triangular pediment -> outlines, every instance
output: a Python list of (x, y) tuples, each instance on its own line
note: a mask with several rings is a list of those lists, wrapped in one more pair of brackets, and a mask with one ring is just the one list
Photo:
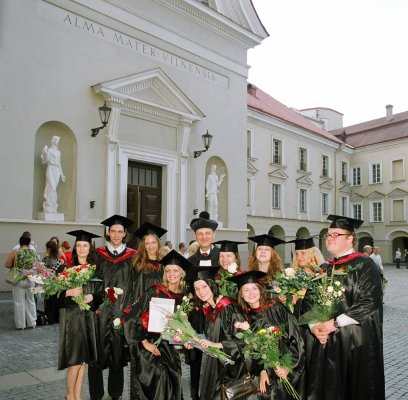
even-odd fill
[(297, 183), (300, 184), (307, 185), (309, 186), (313, 184), (313, 181), (308, 177), (310, 176), (305, 175), (297, 179)]
[(377, 191), (375, 191), (373, 192), (368, 195), (367, 196), (368, 199), (382, 199), (386, 196), (385, 195)]
[(284, 180), (288, 178), (288, 176), (282, 169), (278, 169), (269, 173), (268, 174), (269, 177), (272, 178), (280, 180)]
[(161, 68), (156, 68), (151, 70), (101, 83), (93, 86), (96, 93), (102, 93), (111, 102), (120, 104), (121, 108), (129, 113), (139, 113), (148, 112), (153, 115), (156, 110), (156, 115), (166, 119), (184, 118), (190, 121), (200, 120), (205, 116), (202, 112), (164, 72)]
[(340, 188), (339, 187), (339, 192), (350, 195), (352, 194), (352, 191), (349, 185), (345, 185)]
[(330, 181), (326, 181), (324, 182), (319, 185), (321, 189), (331, 190), (335, 187), (334, 186)]
[(362, 195), (355, 193), (354, 192), (350, 198), (350, 201), (353, 203), (359, 203), (363, 201), (364, 197)]
[(400, 197), (407, 196), (408, 194), (408, 192), (398, 188), (396, 188), (387, 195), (390, 197)]
[(247, 161), (247, 173), (254, 175), (258, 173), (258, 171), (254, 165), (249, 161)]

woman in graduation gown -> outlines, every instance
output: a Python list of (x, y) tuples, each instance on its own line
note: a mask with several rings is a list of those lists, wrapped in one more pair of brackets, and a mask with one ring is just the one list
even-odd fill
[[(80, 400), (85, 370), (85, 364), (94, 365), (97, 361), (97, 354), (95, 320), (95, 309), (93, 301), (93, 295), (89, 292), (93, 291), (91, 282), (83, 287), (69, 289), (61, 293), (59, 300), (60, 312), (59, 335), (58, 358), (58, 369), (60, 370), (68, 368), (67, 375), (67, 400)], [(73, 265), (95, 264), (95, 258), (92, 239), (100, 236), (81, 230), (67, 232), (77, 238), (73, 250)], [(84, 292), (88, 292), (85, 296), (85, 302), (90, 304), (92, 310), (86, 311), (81, 310), (73, 298)]]
[(218, 266), (207, 267), (201, 266), (191, 268), (194, 291), (197, 298), (198, 306), (205, 316), (204, 329), (205, 339), (200, 340), (200, 344), (206, 349), (210, 346), (218, 348), (230, 355), (235, 362), (234, 365), (222, 365), (219, 360), (204, 353), (202, 359), (200, 385), (200, 399), (221, 399), (220, 384), (238, 379), (246, 373), (235, 336), (237, 330), (234, 326), (235, 321), (245, 321), (236, 303), (233, 299), (219, 295), (217, 286), (213, 279), (219, 268)]
[(149, 311), (150, 300), (154, 297), (169, 299), (174, 299), (176, 306), (181, 304), (184, 295), (185, 275), (191, 264), (187, 259), (172, 249), (160, 262), (164, 267), (163, 283), (154, 283), (130, 309), (125, 317), (125, 333), (128, 344), (137, 346), (137, 350), (134, 354), (136, 358), (134, 363), (134, 367), (131, 371), (131, 400), (154, 400), (167, 399), (178, 400), (182, 399), (182, 389), (181, 380), (182, 374), (180, 357), (177, 349), (166, 341), (162, 340), (156, 346), (155, 342), (160, 338), (160, 333), (153, 333), (148, 331)]
[(272, 326), (279, 327), (283, 333), (280, 344), (281, 353), (290, 353), (292, 357), (292, 371), (282, 368), (272, 371), (263, 370), (255, 361), (251, 366), (251, 373), (259, 376), (260, 393), (251, 398), (263, 399), (288, 400), (292, 398), (285, 390), (279, 379), (287, 377), (292, 385), (302, 398), (303, 390), (303, 377), (305, 357), (304, 350), (304, 341), (298, 327), (296, 319), (287, 309), (283, 304), (273, 300), (267, 302), (264, 288), (258, 281), (264, 277), (265, 273), (258, 271), (251, 271), (229, 278), (238, 285), (238, 303), (249, 320), (251, 329), (255, 331)]

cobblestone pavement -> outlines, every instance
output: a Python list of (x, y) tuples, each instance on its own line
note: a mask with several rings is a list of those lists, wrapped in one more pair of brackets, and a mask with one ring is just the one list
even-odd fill
[[(58, 325), (39, 327), (33, 330), (16, 331), (14, 327), (12, 299), (10, 292), (0, 292), (0, 400), (62, 400), (66, 394), (65, 379), (65, 371), (56, 371), (58, 330)], [(393, 400), (408, 399), (408, 374), (407, 370), (408, 360), (408, 269), (398, 269), (390, 265), (385, 267), (388, 280), (384, 300), (384, 350), (386, 385), (386, 399)], [(190, 400), (189, 389), (188, 366), (183, 365), (183, 380), (184, 400)], [(125, 392), (122, 396), (124, 400), (129, 400), (129, 373), (126, 368)], [(87, 379), (84, 380), (83, 399), (89, 400)], [(104, 399), (110, 399), (106, 394)]]

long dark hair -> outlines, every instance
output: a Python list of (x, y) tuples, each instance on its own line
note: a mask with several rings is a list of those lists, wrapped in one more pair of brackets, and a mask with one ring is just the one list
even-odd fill
[[(218, 287), (214, 281), (210, 279), (197, 279), (199, 280), (203, 280), (209, 287), (213, 295), (213, 298), (215, 304), (219, 296), (219, 291)], [(196, 306), (200, 308), (205, 304), (203, 301), (201, 301), (195, 293), (195, 289), (194, 292), (194, 301)], [(194, 282), (193, 284), (193, 289), (194, 287)]]
[[(243, 312), (246, 318), (247, 317), (248, 319), (249, 314), (248, 309), (250, 308), (248, 303), (244, 300), (242, 293), (242, 289), (244, 285), (238, 290), (237, 302)], [(258, 288), (260, 292), (259, 306), (261, 307), (268, 303), (267, 298), (266, 290), (265, 289), (261, 284), (257, 283), (255, 283)]]
[(58, 252), (59, 250), (58, 246), (55, 242), (50, 240), (46, 243), (46, 247), (48, 254), (49, 258), (54, 259), (58, 259), (59, 256)]

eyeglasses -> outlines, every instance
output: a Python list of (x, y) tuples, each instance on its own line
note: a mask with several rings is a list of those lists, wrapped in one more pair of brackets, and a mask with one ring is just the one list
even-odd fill
[(340, 236), (350, 236), (350, 234), (346, 233), (343, 234), (339, 233), (328, 233), (324, 235), (324, 238), (332, 238), (334, 239)]

